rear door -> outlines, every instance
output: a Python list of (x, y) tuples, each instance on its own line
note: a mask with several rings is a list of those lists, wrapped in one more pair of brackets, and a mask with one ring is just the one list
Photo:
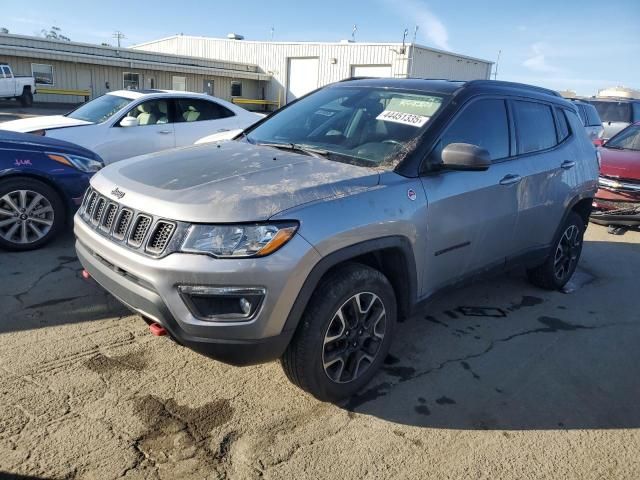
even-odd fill
[(422, 294), (426, 295), (442, 287), (455, 282), (472, 273), (504, 265), (506, 257), (513, 248), (513, 235), (518, 213), (519, 165), (511, 159), (511, 134), (505, 99), (496, 97), (486, 97), (469, 101), (456, 115), (441, 136), (430, 160), (434, 162), (440, 162), (440, 153), (449, 143), (467, 143), (476, 145), (489, 151), (492, 161), (490, 168), (485, 172), (463, 171), (447, 171), (420, 177), (428, 200), (427, 215), (427, 251), (425, 257), (423, 289)]
[(566, 201), (576, 174), (576, 158), (580, 155), (575, 150), (575, 142), (570, 141), (574, 135), (585, 135), (583, 131), (575, 132), (570, 129), (563, 109), (557, 109), (553, 105), (528, 99), (514, 99), (509, 102), (516, 129), (516, 143), (517, 161), (521, 164), (522, 180), (518, 188), (519, 214), (514, 235), (514, 256), (546, 249), (551, 242), (564, 214)]
[(185, 146), (194, 144), (197, 140), (210, 135), (238, 128), (238, 119), (235, 113), (229, 109), (212, 100), (207, 100), (199, 98), (179, 97), (174, 99), (175, 109), (175, 124), (176, 146)]

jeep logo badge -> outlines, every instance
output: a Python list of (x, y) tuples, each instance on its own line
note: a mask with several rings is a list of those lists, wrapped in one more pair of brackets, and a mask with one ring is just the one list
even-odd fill
[(111, 194), (120, 200), (121, 199), (125, 196), (125, 192), (120, 191), (116, 186), (111, 192)]

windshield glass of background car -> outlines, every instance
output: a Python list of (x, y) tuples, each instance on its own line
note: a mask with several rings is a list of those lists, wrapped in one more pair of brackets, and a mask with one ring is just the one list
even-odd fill
[(248, 140), (252, 143), (269, 143), (290, 144), (329, 152), (328, 158), (349, 163), (368, 166), (392, 165), (401, 159), (425, 130), (431, 118), (443, 104), (444, 96), (390, 89), (347, 87), (334, 87), (324, 89), (304, 98), (272, 117), (249, 133)]
[(616, 148), (628, 150), (640, 150), (640, 126), (631, 126), (619, 133), (608, 141), (605, 146), (609, 148)]
[(590, 103), (595, 106), (602, 122), (622, 122), (629, 123), (632, 121), (631, 114), (631, 104), (628, 102), (602, 101), (591, 101)]
[(75, 119), (87, 121), (93, 123), (101, 123), (105, 121), (124, 107), (133, 101), (131, 99), (114, 95), (107, 94), (97, 98), (83, 105), (65, 116)]

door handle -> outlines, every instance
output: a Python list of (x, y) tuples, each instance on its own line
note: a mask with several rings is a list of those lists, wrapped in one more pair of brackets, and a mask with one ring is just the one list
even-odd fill
[(519, 175), (515, 174), (508, 174), (499, 181), (500, 185), (506, 185), (506, 186), (515, 184), (519, 183), (522, 179), (523, 178)]
[(566, 160), (561, 164), (561, 168), (564, 169), (568, 169), (573, 168), (576, 164), (576, 162), (574, 161)]
[(158, 132), (160, 134), (168, 134), (173, 133), (169, 130), (163, 130)]

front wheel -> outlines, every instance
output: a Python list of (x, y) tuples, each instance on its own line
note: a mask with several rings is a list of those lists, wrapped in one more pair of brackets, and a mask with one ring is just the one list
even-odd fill
[(0, 247), (12, 250), (29, 250), (39, 248), (51, 240), (65, 222), (65, 207), (60, 197), (55, 190), (48, 185), (32, 178), (15, 178), (0, 181)]
[(583, 219), (575, 212), (571, 212), (567, 218), (560, 231), (559, 237), (557, 238), (547, 259), (542, 265), (527, 271), (529, 280), (535, 285), (550, 290), (557, 290), (562, 288), (569, 280), (575, 271), (582, 251), (583, 241), (585, 226)]
[(379, 271), (364, 265), (354, 263), (345, 266), (331, 273), (320, 283), (310, 301), (292, 341), (280, 361), (288, 378), (296, 385), (323, 401), (336, 401), (354, 394), (368, 383), (380, 367), (390, 347), (397, 317), (395, 293), (387, 278)]

